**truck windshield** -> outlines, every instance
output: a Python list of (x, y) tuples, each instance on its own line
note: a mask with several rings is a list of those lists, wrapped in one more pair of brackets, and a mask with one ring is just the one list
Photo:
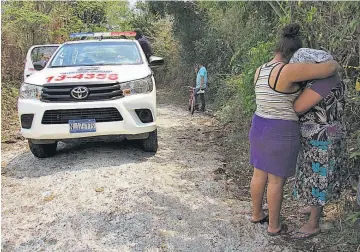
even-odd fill
[(49, 66), (52, 67), (63, 67), (86, 66), (115, 65), (135, 65), (143, 63), (138, 48), (134, 42), (91, 42), (87, 43), (82, 43), (66, 44), (61, 47), (54, 57)]

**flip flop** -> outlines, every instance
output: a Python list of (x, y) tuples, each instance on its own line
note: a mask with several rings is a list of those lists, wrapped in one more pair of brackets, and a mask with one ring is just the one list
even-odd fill
[(299, 214), (308, 215), (312, 214), (311, 213), (311, 211), (309, 210), (304, 210), (310, 208), (308, 207), (302, 207), (304, 208), (300, 208), (298, 211)]
[(285, 234), (287, 234), (287, 227), (284, 223), (282, 226), (281, 224), (280, 230), (274, 233), (275, 232), (271, 232), (267, 231), (268, 235), (271, 236), (277, 236)]
[[(299, 214), (308, 216), (311, 215), (311, 212), (305, 211), (301, 211), (307, 207), (305, 207), (298, 210), (298, 212)], [(326, 216), (324, 212), (322, 211), (321, 213), (321, 217), (325, 217)]]
[(260, 223), (260, 224), (269, 223), (269, 216), (267, 215), (265, 215), (265, 217), (257, 221), (250, 220), (251, 223), (255, 224)]
[(319, 234), (321, 231), (319, 228), (318, 230), (312, 233), (310, 233), (298, 231), (293, 232), (291, 236), (293, 239), (302, 240), (308, 239), (313, 237)]

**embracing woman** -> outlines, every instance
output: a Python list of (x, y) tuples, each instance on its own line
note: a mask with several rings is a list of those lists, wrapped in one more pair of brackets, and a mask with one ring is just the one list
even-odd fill
[[(287, 177), (295, 175), (296, 162), (300, 147), (300, 137), (299, 118), (293, 107), (293, 103), (301, 92), (300, 82), (309, 80), (326, 78), (335, 74), (340, 68), (336, 61), (332, 60), (322, 63), (299, 63), (287, 64), (295, 52), (303, 46), (300, 38), (299, 25), (291, 24), (284, 28), (275, 50), (274, 58), (257, 69), (254, 79), (257, 108), (252, 120), (252, 124), (250, 132), (250, 162), (255, 167), (251, 183), (251, 193), (253, 208), (251, 222), (256, 223), (261, 223), (269, 221), (268, 234), (273, 236), (281, 234), (283, 230), (279, 219), (283, 196), (283, 186)], [(269, 212), (269, 217), (264, 212), (262, 206), (263, 198), (266, 185), (267, 185), (267, 197)]]
[[(312, 237), (320, 232), (319, 222), (323, 208), (329, 200), (338, 198), (340, 194), (341, 178), (341, 170), (345, 163), (345, 135), (344, 112), (346, 87), (338, 75), (323, 79), (310, 81), (305, 84), (304, 90), (294, 104), (294, 110), (300, 115), (301, 149), (298, 159), (294, 192), (295, 198), (299, 199), (308, 206), (299, 212), (310, 214), (308, 222), (293, 234), (293, 238), (302, 239)], [(293, 56), (290, 61), (292, 63), (317, 63), (329, 61), (333, 59), (331, 55), (324, 51), (305, 48), (300, 48)]]

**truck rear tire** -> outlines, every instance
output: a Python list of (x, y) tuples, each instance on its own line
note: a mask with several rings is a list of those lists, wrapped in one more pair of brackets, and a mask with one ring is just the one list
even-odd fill
[(141, 144), (144, 151), (147, 152), (156, 152), (158, 148), (157, 130), (154, 131), (149, 133), (149, 134), (148, 138), (141, 140)]
[(28, 140), (28, 142), (30, 150), (35, 157), (40, 158), (46, 158), (54, 156), (56, 153), (57, 146), (57, 142), (49, 144), (35, 144), (30, 140)]

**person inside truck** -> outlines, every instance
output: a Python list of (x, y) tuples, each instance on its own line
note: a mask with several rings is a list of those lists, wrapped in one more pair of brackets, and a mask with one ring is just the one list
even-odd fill
[(79, 55), (79, 63), (82, 64), (87, 65), (91, 64), (95, 64), (95, 61), (92, 59), (91, 59), (87, 53), (82, 53), (84, 54)]

